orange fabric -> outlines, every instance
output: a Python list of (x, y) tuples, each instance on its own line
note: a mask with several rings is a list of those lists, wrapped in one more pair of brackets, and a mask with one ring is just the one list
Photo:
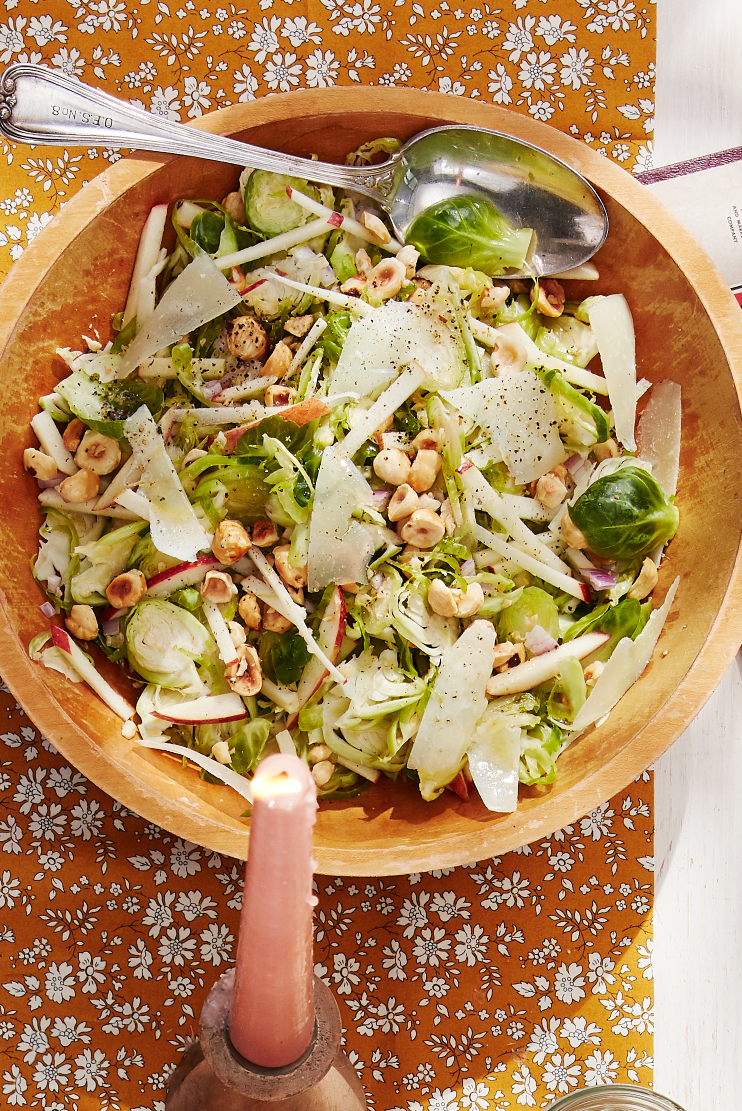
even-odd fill
[[(652, 1083), (652, 783), (647, 775), (580, 822), (516, 853), (453, 870), (375, 880), (317, 877), (316, 968), (339, 999), (349, 1054), (377, 1111), (474, 1111), (545, 1106), (571, 1088), (610, 1081)], [(91, 1111), (163, 1111), (167, 1075), (197, 1031), (200, 1006), (213, 981), (235, 958), (243, 866), (173, 837), (124, 809), (59, 758), (3, 687), (0, 841), (0, 1086), (2, 1106)], [(550, 121), (633, 170), (649, 166), (655, 44), (651, 8), (628, 0), (504, 0), (495, 8), (478, 0), (423, 0), (251, 0), (250, 8), (217, 0), (7, 0), (0, 21), (0, 62), (38, 60), (183, 121), (239, 99), (306, 86), (359, 83), (426, 87), (496, 102)], [(5, 143), (0, 178), (0, 275), (4, 274), (64, 201), (121, 152), (19, 148)]]

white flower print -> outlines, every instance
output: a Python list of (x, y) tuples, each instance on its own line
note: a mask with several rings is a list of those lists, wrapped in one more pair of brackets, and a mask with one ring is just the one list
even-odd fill
[[(562, 66), (560, 74), (562, 84), (571, 86), (575, 90), (579, 89), (584, 85), (589, 85), (595, 60), (590, 57), (588, 49), (582, 48), (578, 51), (575, 47), (570, 47), (567, 53), (563, 54), (560, 59)], [(596, 826), (592, 816), (600, 813), (607, 808), (603, 806), (581, 821), (581, 828), (586, 832), (592, 827), (592, 834), (594, 841), (599, 839), (595, 832)]]
[(83, 799), (71, 809), (72, 819), (71, 832), (85, 841), (89, 840), (94, 834), (99, 834), (101, 830), (105, 812), (101, 810), (98, 801), (94, 799), (89, 802)]
[(460, 917), (466, 920), (472, 915), (468, 908), (472, 905), (463, 897), (458, 897), (453, 890), (441, 893), (435, 891), (430, 908), (431, 912), (437, 914), (443, 923), (455, 917)]
[(618, 1074), (619, 1063), (614, 1057), (610, 1049), (603, 1052), (596, 1050), (585, 1059), (585, 1070), (584, 1079), (585, 1085), (589, 1087), (614, 1083)]
[(434, 977), (430, 979), (423, 979), (423, 987), (432, 998), (442, 998), (449, 992), (450, 987), (446, 980), (439, 977)]
[(243, 64), (240, 70), (234, 72), (233, 75), (234, 80), (233, 89), (238, 98), (239, 102), (246, 102), (255, 99), (255, 94), (259, 83), (257, 79), (253, 74), (249, 65)]
[(579, 1063), (575, 1064), (576, 1058), (574, 1054), (565, 1053), (564, 1055), (554, 1054), (544, 1067), (543, 1079), (548, 1091), (566, 1092), (577, 1086), (582, 1067)]
[(527, 1050), (530, 1052), (535, 1050), (534, 1063), (542, 1065), (547, 1056), (555, 1052), (558, 1048), (557, 1030), (560, 1022), (559, 1018), (543, 1019), (541, 1024), (534, 1027)]
[(587, 974), (587, 978), (589, 982), (593, 983), (592, 994), (605, 994), (608, 989), (608, 985), (613, 984), (616, 978), (612, 973), (615, 963), (609, 958), (601, 958), (598, 953), (593, 952), (588, 957), (589, 970)]
[(579, 974), (583, 971), (582, 966), (572, 963), (568, 966), (563, 962), (554, 977), (554, 988), (558, 999), (564, 1003), (575, 1003), (585, 996), (584, 985), (586, 980)]
[(635, 175), (641, 173), (654, 167), (653, 154), (653, 142), (649, 141), (639, 149), (632, 171)]
[(452, 82), (451, 77), (441, 77), (439, 80), (439, 91), (445, 93), (461, 96), (466, 94), (466, 88), (461, 82), (457, 81)]
[(35, 835), (47, 840), (53, 840), (63, 833), (67, 818), (62, 811), (61, 804), (53, 803), (49, 806), (43, 804), (38, 807), (28, 824), (29, 831)]
[(78, 1041), (84, 1044), (90, 1043), (91, 1027), (84, 1022), (78, 1022), (73, 1015), (62, 1018), (58, 1016), (55, 1020), (50, 1034), (59, 1041), (61, 1045), (66, 1047)]
[(78, 957), (79, 969), (77, 973), (77, 979), (82, 985), (82, 992), (87, 993), (92, 993), (98, 990), (99, 985), (104, 983), (106, 978), (102, 971), (106, 968), (106, 963), (101, 957), (92, 955), (86, 952), (81, 952)]
[(209, 96), (211, 88), (205, 81), (198, 81), (194, 76), (187, 76), (184, 81), (184, 87), (183, 104), (190, 107), (187, 114), (190, 119), (201, 116), (203, 112), (211, 107)]
[(77, 791), (80, 795), (85, 795), (87, 791), (87, 782), (82, 774), (67, 767), (58, 768), (54, 767), (50, 769), (47, 784), (56, 794), (60, 799), (73, 791)]
[(411, 898), (404, 900), (400, 916), (397, 920), (397, 925), (404, 926), (403, 936), (407, 938), (413, 937), (417, 929), (428, 924), (428, 919), (425, 905), (430, 899), (429, 893), (422, 892), (418, 894), (413, 892)]
[(216, 967), (224, 961), (229, 961), (235, 939), (225, 924), (219, 926), (213, 923), (199, 935), (201, 940), (200, 953), (202, 960), (209, 961)]
[(18, 855), (22, 851), (20, 843), (24, 835), (24, 828), (18, 823), (13, 815), (8, 815), (8, 822), (0, 822), (0, 841), (2, 844), (3, 851)]
[(475, 923), (474, 927), (467, 923), (455, 935), (455, 939), (458, 943), (455, 948), (455, 953), (457, 961), (465, 961), (468, 966), (472, 967), (479, 961), (484, 961), (489, 941), (489, 936), (485, 934), (481, 925)]
[(165, 928), (173, 923), (173, 915), (170, 908), (176, 897), (174, 892), (158, 892), (155, 899), (150, 899), (146, 914), (143, 919), (143, 924), (150, 927), (148, 935), (157, 939), (161, 929)]
[(196, 874), (202, 870), (200, 862), (202, 855), (201, 850), (191, 842), (176, 839), (170, 855), (170, 867), (173, 874), (182, 879)]
[(263, 63), (269, 55), (278, 50), (279, 42), (277, 32), (281, 25), (281, 18), (273, 16), (269, 19), (265, 16), (261, 25), (255, 24), (252, 36), (247, 48), (255, 53), (255, 60), (259, 63)]
[(281, 32), (282, 37), (288, 38), (292, 46), (296, 48), (304, 44), (313, 43), (319, 45), (322, 41), (322, 28), (314, 22), (309, 22), (303, 15), (295, 18), (287, 18), (284, 22), (283, 30)]
[(510, 93), (513, 87), (513, 80), (507, 72), (505, 67), (502, 63), (498, 63), (496, 69), (488, 71), (489, 82), (488, 85), (488, 91), (494, 94), (492, 99), (495, 103), (507, 105), (513, 102)]
[[(22, 774), (19, 779), (18, 786), (13, 800), (21, 803), (20, 810), (21, 814), (28, 814), (33, 806), (44, 801), (45, 797), (42, 785), (46, 775), (44, 768), (37, 768), (34, 773), (33, 769), (28, 775)], [(10, 232), (10, 228), (5, 229)]]
[(60, 1084), (63, 1088), (68, 1083), (71, 1064), (67, 1063), (64, 1053), (45, 1054), (37, 1065), (33, 1075), (34, 1082), (40, 1091), (60, 1092)]
[(85, 33), (93, 34), (97, 28), (107, 31), (121, 31), (122, 23), (126, 18), (126, 4), (117, 0), (85, 0), (90, 10), (81, 24), (77, 25), (79, 30)]
[(645, 946), (638, 945), (637, 950), (639, 957), (637, 962), (638, 968), (643, 969), (643, 978), (651, 980), (653, 977), (653, 941), (650, 937), (647, 941)]
[(173, 927), (168, 929), (160, 941), (158, 952), (164, 963), (179, 966), (183, 966), (186, 959), (190, 960), (193, 956), (192, 950), (198, 945), (196, 939), (191, 937), (187, 927)]
[(430, 966), (437, 967), (441, 961), (446, 959), (452, 942), (445, 937), (445, 930), (441, 928), (427, 928), (420, 931), (413, 953), (419, 964), (430, 964)]
[(509, 61), (518, 62), (522, 54), (532, 49), (534, 45), (532, 30), (536, 22), (535, 17), (526, 15), (525, 19), (518, 17), (516, 23), (509, 24), (508, 31), (502, 45), (504, 51), (509, 51)]
[(155, 115), (174, 121), (179, 121), (181, 104), (178, 98), (179, 94), (177, 89), (171, 86), (164, 89), (159, 85), (151, 97), (149, 110)]
[(453, 1089), (447, 1088), (442, 1092), (438, 1089), (435, 1090), (430, 1099), (428, 1105), (428, 1111), (459, 1111), (459, 1104), (456, 1098), (457, 1093)]
[(463, 1083), (463, 1094), (461, 1100), (461, 1105), (462, 1111), (467, 1111), (472, 1108), (472, 1111), (484, 1111), (490, 1106), (489, 1102), (486, 1098), (489, 1093), (489, 1089), (484, 1083), (478, 1082), (472, 1078), (466, 1078)]
[(521, 60), (521, 67), (517, 76), (525, 89), (543, 90), (546, 85), (552, 84), (557, 66), (555, 62), (550, 62), (551, 54), (547, 51), (542, 51), (538, 53), (534, 51)]
[(560, 41), (575, 42), (576, 37), (574, 33), (578, 28), (569, 20), (564, 20), (558, 15), (542, 16), (539, 19), (535, 32), (537, 36), (543, 37), (547, 44), (551, 46)]
[(16, 1106), (25, 1105), (27, 1102), (23, 1094), (28, 1089), (28, 1084), (26, 1080), (22, 1075), (18, 1065), (13, 1064), (9, 1071), (4, 1072), (2, 1078), (4, 1082), (2, 1088), (3, 1095), (8, 1097), (7, 1101), (9, 1106)]
[(128, 966), (133, 969), (133, 974), (135, 978), (144, 979), (151, 979), (152, 975), (150, 968), (154, 959), (142, 939), (138, 938), (134, 945), (129, 946), (128, 951), (129, 955), (128, 962)]
[(92, 1092), (99, 1086), (104, 1087), (110, 1064), (102, 1050), (85, 1048), (82, 1053), (75, 1058), (75, 1065), (74, 1080), (77, 1087)]
[(526, 1065), (522, 1065), (520, 1069), (514, 1072), (513, 1076), (512, 1089), (513, 1093), (517, 1098), (517, 1104), (532, 1107), (536, 1105), (536, 1101), (534, 1096), (537, 1086), (536, 1080), (531, 1074), (529, 1069)]
[(586, 1018), (582, 1016), (577, 1016), (573, 1019), (566, 1018), (560, 1032), (560, 1036), (567, 1039), (572, 1048), (577, 1048), (582, 1045), (589, 1044), (599, 1045), (601, 1028), (593, 1023), (588, 1023)]
[(183, 914), (186, 920), (190, 922), (203, 915), (213, 918), (217, 917), (217, 910), (218, 904), (209, 896), (205, 896), (198, 890), (180, 893), (174, 910)]
[(264, 72), (264, 78), (269, 89), (287, 92), (294, 86), (298, 85), (302, 67), (296, 60), (298, 55), (287, 52), (285, 54), (277, 53), (273, 55)]
[(354, 988), (360, 983), (360, 978), (357, 974), (360, 969), (360, 964), (355, 958), (336, 953), (333, 957), (334, 970), (332, 974), (332, 978), (335, 984), (339, 985), (336, 989), (339, 994), (350, 994)]
[(383, 951), (382, 967), (387, 970), (387, 974), (390, 979), (397, 980), (405, 980), (407, 975), (404, 969), (408, 961), (408, 957), (396, 939), (392, 939), (390, 946), (384, 948)]
[(40, 48), (55, 40), (63, 43), (67, 41), (67, 36), (65, 32), (69, 29), (59, 20), (54, 21), (50, 15), (43, 15), (39, 17), (32, 17), (28, 27), (28, 34), (32, 36)]
[(65, 962), (58, 965), (54, 961), (45, 974), (45, 993), (50, 1000), (55, 1003), (67, 1002), (76, 995), (74, 985), (75, 981), (73, 967)]
[(316, 49), (307, 59), (306, 78), (308, 86), (321, 88), (334, 86), (339, 75), (340, 64), (331, 51), (324, 52), (320, 49)]
[(614, 31), (629, 31), (631, 22), (637, 20), (634, 0), (608, 0), (608, 2), (598, 3), (599, 12), (587, 26), (588, 30), (601, 34), (608, 27)]
[(38, 1055), (46, 1053), (51, 1047), (46, 1032), (51, 1025), (51, 1019), (45, 1016), (38, 1019), (34, 1017), (31, 1024), (24, 1025), (23, 1033), (17, 1045), (17, 1049), (24, 1054), (24, 1061), (29, 1064), (33, 1063)]
[(4, 907), (13, 908), (16, 902), (20, 897), (20, 880), (11, 876), (10, 871), (4, 870), (0, 878), (0, 908)]
[(0, 60), (4, 63), (11, 61), (13, 54), (19, 54), (25, 47), (23, 32), (28, 20), (18, 16), (17, 20), (9, 19), (8, 24), (0, 25)]

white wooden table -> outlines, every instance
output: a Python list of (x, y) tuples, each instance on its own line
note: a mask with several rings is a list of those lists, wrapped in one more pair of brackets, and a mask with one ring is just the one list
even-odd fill
[[(700, 715), (656, 766), (655, 791), (655, 1087), (689, 1111), (740, 1111), (739, 1053), (742, 1046), (742, 803), (742, 654), (738, 657)], [(655, 132), (655, 166), (663, 165), (742, 145), (742, 0), (657, 0), (658, 36)]]

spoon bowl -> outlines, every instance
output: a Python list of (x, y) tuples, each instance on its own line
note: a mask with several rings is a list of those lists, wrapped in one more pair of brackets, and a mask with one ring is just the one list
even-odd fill
[(11, 141), (34, 145), (114, 146), (185, 155), (283, 173), (354, 191), (373, 201), (388, 213), (395, 232), (403, 240), (413, 219), (437, 200), (472, 192), (487, 197), (515, 228), (533, 228), (535, 241), (523, 270), (507, 270), (508, 277), (557, 275), (584, 264), (602, 245), (608, 233), (608, 216), (596, 191), (578, 172), (545, 151), (506, 134), (465, 126), (439, 127), (424, 131), (410, 139), (398, 152), (381, 165), (344, 166), (283, 154), (204, 132), (161, 118), (74, 79), (31, 63), (13, 63), (0, 77), (0, 132)]

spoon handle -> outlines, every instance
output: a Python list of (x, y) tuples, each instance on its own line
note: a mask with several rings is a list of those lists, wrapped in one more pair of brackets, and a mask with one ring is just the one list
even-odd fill
[(383, 192), (377, 186), (386, 178), (385, 167), (346, 167), (268, 150), (190, 127), (153, 114), (58, 72), (35, 64), (15, 63), (7, 67), (0, 79), (0, 132), (12, 141), (26, 144), (119, 147), (190, 156), (292, 175), (334, 186), (348, 188), (383, 203)]

